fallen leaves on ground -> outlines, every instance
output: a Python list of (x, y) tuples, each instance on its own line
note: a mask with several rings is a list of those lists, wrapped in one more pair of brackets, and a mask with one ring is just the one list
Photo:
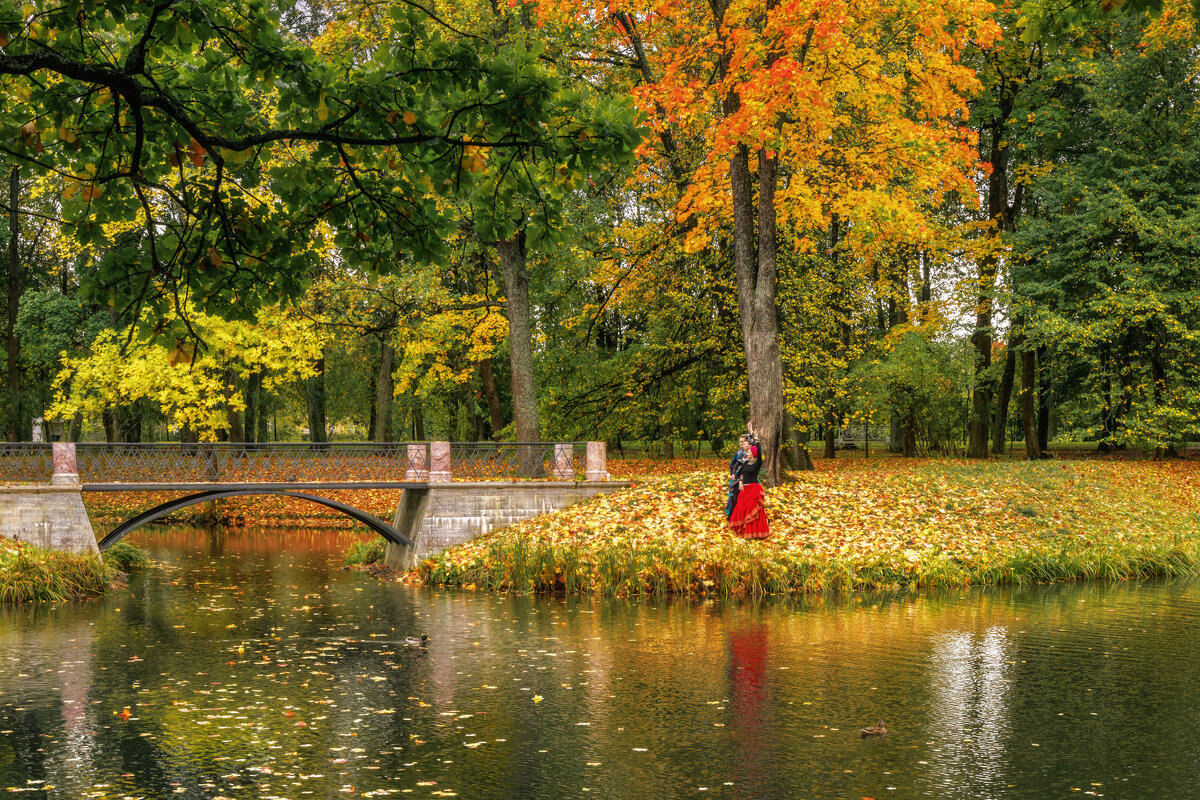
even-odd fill
[(1200, 505), (1196, 492), (1200, 466), (1194, 462), (968, 462), (847, 459), (836, 467), (807, 474), (766, 494), (772, 537), (761, 542), (739, 540), (724, 527), (725, 477), (710, 459), (705, 472), (645, 478), (632, 488), (490, 533), (425, 561), (418, 570), (426, 582), (531, 591), (559, 589), (618, 593), (764, 593), (855, 589), (904, 584), (929, 586), (1038, 581), (1080, 577), (1137, 577), (1193, 571), (1200, 566)]

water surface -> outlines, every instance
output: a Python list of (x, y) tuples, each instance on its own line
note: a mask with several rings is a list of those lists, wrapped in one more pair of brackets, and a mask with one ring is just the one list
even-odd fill
[[(390, 796), (488, 798), (909, 798), (1200, 797), (1200, 694), (1198, 684), (1200, 583), (1065, 586), (884, 597), (817, 604), (540, 598), (429, 590), (382, 582), (341, 568), (340, 557), (356, 537), (343, 531), (224, 533), (174, 529), (135, 535), (163, 567), (135, 576), (128, 590), (88, 604), (0, 611), (0, 789), (53, 798), (318, 798)], [(884, 740), (862, 740), (858, 730), (883, 718), (891, 731)], [(430, 634), (428, 646), (411, 648), (403, 639)]]

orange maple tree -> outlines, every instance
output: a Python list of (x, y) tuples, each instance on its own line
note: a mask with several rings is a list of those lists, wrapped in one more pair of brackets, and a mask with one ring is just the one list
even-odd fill
[(655, 135), (643, 145), (640, 156), (658, 166), (638, 172), (642, 179), (666, 183), (675, 193), (675, 225), (690, 250), (714, 248), (732, 251), (749, 385), (750, 415), (763, 430), (768, 481), (778, 480), (784, 407), (776, 290), (781, 242), (799, 250), (813, 249), (832, 227), (846, 248), (895, 241), (927, 245), (936, 234), (928, 213), (948, 191), (974, 197), (969, 175), (978, 161), (967, 119), (966, 97), (978, 87), (973, 70), (961, 63), (966, 47), (987, 47), (998, 35), (991, 3), (981, 0), (665, 0), (541, 0), (539, 10), (544, 17), (571, 20), (587, 29), (592, 50), (580, 58), (624, 71)]

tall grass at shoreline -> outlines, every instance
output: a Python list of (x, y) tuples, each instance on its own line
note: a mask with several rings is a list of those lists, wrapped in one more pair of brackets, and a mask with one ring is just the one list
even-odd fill
[(24, 543), (0, 538), (0, 603), (48, 602), (57, 603), (97, 597), (123, 585), (125, 572), (149, 562), (145, 554), (134, 546), (127, 543), (112, 556), (106, 553), (104, 559), (91, 555), (48, 550)]
[(492, 533), (424, 561), (418, 568), (419, 579), (428, 584), (530, 593), (558, 591), (629, 596), (681, 594), (729, 596), (779, 594), (834, 594), (900, 587), (931, 588), (1085, 580), (1143, 579), (1200, 575), (1200, 470), (1193, 464), (891, 462), (807, 475), (769, 493), (768, 510), (773, 536), (764, 542), (742, 541), (724, 530), (722, 482), (718, 473), (669, 476)]

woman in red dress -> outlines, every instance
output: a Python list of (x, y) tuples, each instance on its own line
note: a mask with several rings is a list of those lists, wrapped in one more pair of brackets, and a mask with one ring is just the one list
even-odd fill
[(746, 443), (747, 455), (740, 467), (737, 501), (729, 518), (729, 527), (735, 534), (748, 539), (763, 539), (769, 537), (769, 532), (764, 503), (764, 494), (758, 477), (762, 462), (758, 445)]

